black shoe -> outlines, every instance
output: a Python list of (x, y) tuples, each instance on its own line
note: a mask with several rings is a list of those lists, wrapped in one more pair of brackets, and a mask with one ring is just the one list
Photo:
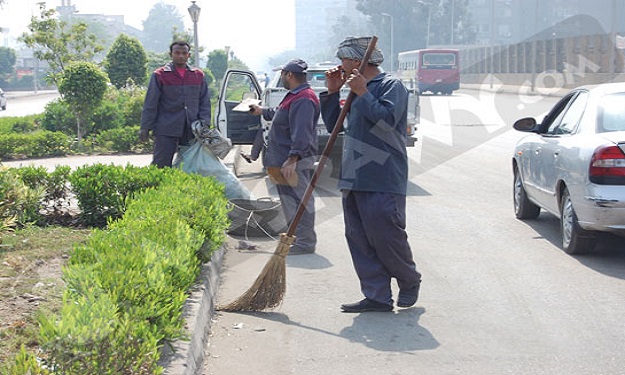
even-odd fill
[(288, 256), (289, 255), (301, 255), (312, 254), (315, 252), (315, 248), (305, 248), (298, 245), (292, 245), (289, 250)]
[(377, 302), (366, 298), (355, 303), (341, 305), (342, 312), (350, 313), (373, 312), (388, 312), (393, 310), (393, 306), (388, 304)]
[(247, 155), (242, 152), (241, 151), (240, 156), (249, 163), (252, 163), (254, 160), (250, 157), (252, 156)]
[(398, 294), (397, 305), (398, 307), (402, 307), (404, 308), (413, 306), (417, 302), (419, 294), (420, 284), (419, 282), (416, 287), (406, 290), (400, 290)]

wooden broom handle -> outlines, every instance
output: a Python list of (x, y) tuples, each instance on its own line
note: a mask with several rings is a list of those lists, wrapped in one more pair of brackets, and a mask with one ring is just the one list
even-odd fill
[[(321, 173), (326, 163), (338, 135), (342, 130), (344, 121), (354, 99), (356, 95), (351, 90), (340, 112), (339, 116), (333, 129), (316, 168), (299, 205), (295, 215), (288, 228), (286, 235), (290, 237), (294, 235), (297, 226), (306, 208), (307, 203), (311, 197), (314, 189)], [(362, 74), (375, 47), (377, 42), (377, 36), (373, 36), (366, 50), (358, 70)]]

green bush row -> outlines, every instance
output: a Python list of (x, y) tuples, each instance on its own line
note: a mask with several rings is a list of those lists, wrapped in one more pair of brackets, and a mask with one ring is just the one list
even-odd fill
[(71, 198), (74, 197), (80, 210), (78, 220), (80, 224), (88, 226), (104, 227), (108, 221), (120, 218), (125, 211), (128, 200), (137, 192), (159, 185), (165, 174), (154, 166), (144, 167), (95, 164), (80, 167), (73, 171), (67, 166), (57, 166), (54, 171), (48, 172), (46, 168), (31, 166), (13, 169), (5, 168), (0, 169), (0, 192), (5, 198), (0, 205), (0, 218), (14, 218), (14, 224), (21, 226), (31, 223), (43, 224), (69, 212)]
[(0, 134), (17, 133), (23, 133), (28, 132), (35, 131), (41, 115), (28, 115), (30, 116), (10, 117), (4, 117), (0, 118)]
[(149, 152), (152, 147), (151, 143), (141, 142), (138, 137), (139, 125), (135, 126), (118, 128), (103, 131), (85, 138), (81, 144), (77, 144), (73, 138), (64, 133), (57, 131), (40, 130), (28, 133), (0, 133), (0, 160), (24, 159), (63, 156), (80, 153), (106, 153), (110, 152), (121, 153), (142, 153)]
[(108, 220), (120, 218), (125, 211), (128, 198), (132, 198), (135, 193), (150, 187), (159, 186), (164, 175), (162, 171), (153, 166), (147, 167), (137, 167), (129, 164), (125, 167), (111, 165), (97, 164), (77, 168), (68, 178), (78, 202), (80, 210), (80, 221), (86, 225), (93, 226), (105, 226)]
[(45, 193), (45, 188), (39, 187), (31, 187), (24, 183), (19, 174), (15, 170), (0, 165), (0, 243), (2, 233), (11, 229), (18, 225), (29, 222), (37, 222), (40, 217), (39, 208)]
[[(95, 135), (107, 130), (133, 126), (139, 126), (145, 94), (145, 89), (134, 87), (125, 88), (120, 90), (111, 87), (105, 94), (102, 102), (93, 111), (86, 114), (85, 118), (81, 120), (81, 127), (86, 135)], [(76, 118), (70, 107), (66, 101), (60, 98), (50, 102), (46, 105), (44, 113), (40, 117), (41, 127), (46, 130), (53, 131), (60, 131), (72, 136), (76, 136)]]
[(55, 156), (62, 156), (68, 154), (71, 144), (71, 138), (63, 133), (46, 131), (37, 131), (27, 134), (18, 133), (0, 134), (0, 160), (13, 159), (36, 158)]
[[(158, 169), (144, 167), (143, 174), (158, 174), (159, 184), (141, 191), (135, 191), (134, 198), (126, 200), (126, 211), (119, 220), (110, 220), (107, 229), (94, 231), (86, 244), (76, 246), (63, 273), (63, 278), (66, 284), (62, 309), (58, 317), (40, 317), (41, 366), (34, 361), (32, 356), (22, 352), (17, 358), (14, 369), (27, 369), (25, 373), (45, 373), (46, 369), (59, 374), (159, 374), (162, 370), (157, 364), (160, 348), (166, 341), (178, 338), (182, 335), (182, 307), (189, 289), (198, 276), (200, 263), (222, 244), (229, 224), (227, 216), (228, 206), (223, 186), (214, 179), (185, 173), (177, 169)], [(101, 178), (103, 167), (98, 165), (89, 176), (94, 179)], [(132, 177), (141, 172), (127, 167)]]

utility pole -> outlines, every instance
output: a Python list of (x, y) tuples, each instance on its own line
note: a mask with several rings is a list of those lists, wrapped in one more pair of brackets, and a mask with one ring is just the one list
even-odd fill
[(531, 92), (535, 91), (536, 70), (537, 54), (538, 21), (539, 13), (539, 0), (535, 0), (535, 7), (534, 28), (532, 40), (532, 46), (531, 69)]
[(617, 7), (617, 0), (612, 0), (612, 10), (611, 25), (610, 40), (608, 44), (609, 48), (609, 65), (608, 69), (609, 73), (609, 80), (613, 80), (615, 73), (615, 65), (614, 61), (616, 56), (615, 54), (616, 48), (616, 21), (617, 13), (616, 15)]
[(454, 40), (454, 12), (455, 0), (451, 0), (451, 21), (450, 40), (450, 46), (452, 46), (453, 48)]

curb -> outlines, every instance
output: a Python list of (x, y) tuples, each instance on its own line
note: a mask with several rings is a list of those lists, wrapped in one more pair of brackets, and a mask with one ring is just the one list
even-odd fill
[(183, 308), (182, 316), (185, 326), (184, 338), (169, 344), (165, 344), (161, 351), (161, 358), (157, 363), (164, 368), (163, 375), (195, 375), (202, 371), (205, 354), (205, 350), (210, 332), (211, 319), (215, 309), (214, 300), (219, 284), (221, 266), (226, 249), (226, 242), (219, 249), (212, 254), (209, 262), (202, 265), (199, 277), (200, 283), (194, 286), (192, 293), (187, 299)]
[(22, 98), (29, 97), (44, 95), (57, 95), (59, 91), (55, 90), (39, 90), (37, 91), (6, 91), (4, 92), (7, 99), (18, 99)]

